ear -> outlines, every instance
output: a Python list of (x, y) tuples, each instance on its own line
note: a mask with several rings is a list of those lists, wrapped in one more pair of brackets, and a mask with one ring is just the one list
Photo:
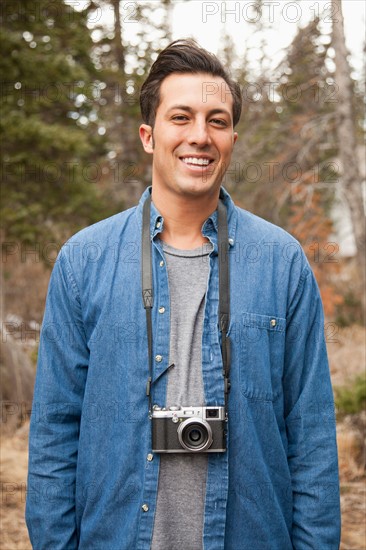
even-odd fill
[(139, 129), (139, 135), (144, 149), (146, 153), (151, 154), (153, 154), (153, 149), (154, 143), (153, 145), (152, 127), (148, 125), (144, 124), (142, 124)]
[(236, 132), (234, 132), (233, 135), (233, 146), (234, 146), (236, 142), (238, 137), (238, 133)]

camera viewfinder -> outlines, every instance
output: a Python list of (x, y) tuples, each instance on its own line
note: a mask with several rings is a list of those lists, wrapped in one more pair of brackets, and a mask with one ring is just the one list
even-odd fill
[(218, 418), (219, 414), (219, 410), (217, 409), (206, 409), (206, 418)]

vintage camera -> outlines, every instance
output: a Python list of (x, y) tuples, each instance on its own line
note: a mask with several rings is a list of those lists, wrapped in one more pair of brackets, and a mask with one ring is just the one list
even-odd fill
[(169, 453), (226, 452), (226, 430), (225, 407), (219, 406), (198, 407), (190, 406), (172, 406), (167, 409), (159, 407), (155, 405), (152, 412), (152, 450), (161, 453)]

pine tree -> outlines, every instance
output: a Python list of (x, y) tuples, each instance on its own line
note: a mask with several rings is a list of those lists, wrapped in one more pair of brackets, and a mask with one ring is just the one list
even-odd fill
[[(96, 61), (103, 86), (101, 97), (104, 104), (103, 110), (105, 124), (107, 131), (106, 136), (109, 155), (105, 162), (105, 180), (112, 200), (123, 200), (127, 208), (135, 204), (146, 185), (151, 184), (151, 160), (144, 152), (140, 142), (138, 129), (141, 122), (139, 102), (139, 91), (158, 52), (171, 41), (171, 18), (172, 4), (171, 0), (143, 1), (136, 3), (126, 3), (119, 0), (95, 0), (89, 9), (104, 10), (111, 8), (114, 14), (113, 24), (101, 20), (97, 26), (93, 26), (93, 32), (97, 32), (93, 48), (93, 56)], [(136, 35), (133, 39), (127, 40), (126, 35), (132, 24)]]
[(100, 175), (99, 159), (105, 151), (103, 139), (99, 134), (99, 114), (97, 73), (90, 57), (92, 43), (87, 25), (87, 13), (77, 10), (60, 0), (50, 3), (44, 0), (24, 0), (20, 2), (1, 0), (1, 55), (0, 67), (6, 80), (2, 85), (0, 134), (2, 143), (2, 218), (5, 238), (17, 238), (31, 243), (38, 239), (63, 239), (81, 227), (103, 217), (111, 211), (103, 201), (97, 185)]

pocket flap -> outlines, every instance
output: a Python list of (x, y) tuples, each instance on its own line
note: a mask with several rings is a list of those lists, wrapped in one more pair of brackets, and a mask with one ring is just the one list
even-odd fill
[(275, 315), (272, 316), (246, 312), (242, 314), (242, 322), (244, 326), (253, 327), (264, 329), (271, 331), (275, 331), (284, 332), (286, 329), (286, 319)]

